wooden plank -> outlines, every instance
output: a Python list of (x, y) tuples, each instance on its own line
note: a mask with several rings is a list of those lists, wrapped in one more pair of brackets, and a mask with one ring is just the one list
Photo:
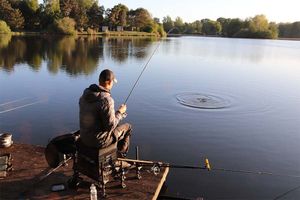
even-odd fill
[(169, 167), (166, 167), (163, 173), (163, 175), (158, 185), (154, 195), (152, 199), (152, 200), (156, 200), (158, 197), (160, 193), (161, 189), (163, 185), (166, 180), (169, 170)]
[[(89, 190), (92, 180), (82, 175), (83, 181), (77, 191), (73, 190), (67, 188), (67, 181), (72, 175), (72, 162), (69, 162), (68, 165), (60, 168), (48, 177), (39, 183), (38, 180), (50, 170), (44, 157), (44, 147), (22, 144), (12, 144), (14, 145), (6, 149), (0, 148), (0, 154), (7, 153), (12, 153), (12, 162), (14, 170), (12, 172), (8, 172), (8, 176), (5, 178), (0, 180), (0, 199), (79, 199), (89, 199)], [(107, 184), (107, 199), (115, 200), (116, 199), (156, 199), (168, 173), (169, 168), (162, 168), (160, 173), (156, 176), (144, 170), (141, 172), (142, 178), (141, 180), (136, 179), (135, 169), (131, 170), (126, 176), (127, 178), (125, 182), (127, 186), (125, 189), (120, 188), (120, 180), (113, 180)], [(66, 190), (58, 192), (51, 192), (51, 185), (63, 183), (66, 187)], [(100, 198), (100, 189), (98, 189), (98, 194)]]

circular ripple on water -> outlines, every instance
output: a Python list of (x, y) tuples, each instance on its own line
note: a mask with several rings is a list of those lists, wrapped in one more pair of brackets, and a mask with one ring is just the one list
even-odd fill
[(190, 107), (204, 109), (219, 109), (229, 107), (231, 104), (231, 102), (227, 99), (219, 96), (207, 94), (195, 93), (182, 93), (176, 95), (176, 98), (180, 104)]

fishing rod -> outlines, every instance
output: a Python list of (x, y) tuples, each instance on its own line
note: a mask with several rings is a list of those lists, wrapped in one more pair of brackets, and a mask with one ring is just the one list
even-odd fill
[(31, 190), (33, 188), (38, 184), (40, 183), (50, 175), (61, 167), (67, 165), (67, 162), (71, 160), (74, 157), (70, 157), (66, 159), (64, 159), (64, 160), (60, 162), (58, 166), (50, 170), (44, 175), (37, 178), (37, 181), (30, 185), (30, 187), (22, 192), (21, 192), (19, 196), (22, 197), (26, 196)]
[[(134, 90), (142, 75), (146, 69), (149, 63), (156, 52), (160, 45), (162, 40), (159, 40), (159, 41), (156, 47), (145, 64), (142, 70), (134, 84), (129, 93), (124, 102), (124, 104), (126, 104), (133, 91)], [(175, 27), (171, 29), (166, 33), (166, 36), (173, 30), (177, 27)]]
[(180, 165), (172, 164), (159, 161), (151, 161), (134, 159), (120, 158), (117, 159), (120, 161), (124, 161), (135, 164), (141, 166), (147, 166), (166, 167), (172, 168), (191, 169), (197, 169), (211, 171), (219, 171), (237, 173), (247, 174), (262, 175), (277, 176), (295, 178), (300, 178), (300, 176), (294, 175), (281, 174), (268, 172), (260, 171), (242, 170), (236, 169), (216, 168), (211, 167), (211, 165), (208, 159), (206, 157), (204, 164), (204, 166), (196, 166)]
[(72, 156), (68, 158), (63, 160), (63, 161), (60, 162), (58, 166), (50, 170), (44, 175), (40, 177), (39, 178), (38, 182), (40, 182), (46, 178), (61, 167), (66, 165), (68, 161), (72, 159)]

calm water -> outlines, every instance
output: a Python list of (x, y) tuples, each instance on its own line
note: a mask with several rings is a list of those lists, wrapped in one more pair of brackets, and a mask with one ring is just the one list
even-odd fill
[[(293, 175), (300, 175), (300, 42), (293, 41), (252, 40), (192, 37), (164, 39), (128, 102), (128, 116), (126, 120), (134, 125), (134, 134), (132, 140), (132, 147), (139, 145), (142, 159), (162, 160), (172, 163), (203, 166), (204, 157), (208, 157), (213, 167), (251, 170)], [(0, 131), (12, 132), (14, 141), (35, 144), (46, 145), (51, 137), (78, 129), (78, 99), (85, 87), (92, 83), (96, 83), (100, 72), (105, 68), (113, 69), (118, 79), (118, 84), (114, 87), (112, 92), (117, 105), (123, 102), (146, 61), (159, 42), (151, 39), (110, 38), (81, 38), (20, 37), (0, 36)], [(168, 193), (176, 196), (233, 199), (273, 199), (294, 188), (300, 186), (300, 178), (295, 178), (190, 170), (176, 170), (172, 169), (168, 177)], [(227, 107), (219, 109), (203, 109), (188, 107), (179, 103), (176, 97), (183, 93), (193, 93), (215, 96), (229, 103)], [(286, 195), (281, 199), (300, 199), (300, 188)], [(133, 147), (130, 154), (134, 156)]]

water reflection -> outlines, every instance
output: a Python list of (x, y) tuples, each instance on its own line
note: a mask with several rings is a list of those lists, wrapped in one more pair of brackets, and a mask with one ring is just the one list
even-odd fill
[(127, 59), (133, 57), (137, 59), (141, 59), (141, 60), (148, 56), (149, 52), (149, 46), (157, 39), (153, 38), (146, 38), (142, 40), (141, 39), (133, 38), (107, 38), (106, 41), (107, 46), (106, 47), (105, 51), (109, 53), (108, 54), (107, 56), (120, 63), (127, 61)]
[(50, 73), (55, 74), (62, 70), (72, 76), (93, 74), (103, 57), (104, 52), (115, 61), (119, 63), (126, 62), (129, 58), (142, 59), (148, 56), (150, 48), (148, 48), (155, 39), (125, 38), (105, 38), (93, 36), (86, 37), (80, 36), (59, 37), (41, 36), (26, 36), (26, 37), (6, 35), (0, 35), (0, 69), (3, 69), (8, 72), (12, 72), (17, 64), (27, 64), (33, 71), (39, 71), (44, 60), (47, 64), (47, 68)]

